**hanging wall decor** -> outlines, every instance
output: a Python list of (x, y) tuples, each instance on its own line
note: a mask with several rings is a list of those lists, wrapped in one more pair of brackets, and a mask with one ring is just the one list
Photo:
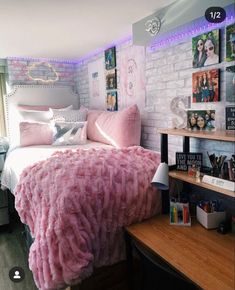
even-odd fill
[(103, 110), (105, 107), (105, 75), (103, 59), (101, 58), (88, 64), (88, 68), (89, 86), (89, 102), (90, 108), (95, 109), (99, 109)]
[(233, 24), (226, 27), (226, 61), (234, 61), (235, 59), (235, 24)]
[(192, 74), (192, 101), (193, 103), (204, 102), (218, 102), (220, 99), (219, 92), (219, 69), (211, 69), (213, 70), (201, 71)]
[(133, 46), (125, 49), (120, 52), (120, 84), (121, 104), (122, 108), (135, 104), (137, 104), (140, 110), (145, 107), (145, 88), (146, 90), (145, 81), (145, 48), (140, 46)]
[(197, 36), (193, 38), (192, 39), (192, 43), (193, 63), (193, 67), (195, 68), (202, 67), (210, 65), (219, 63), (220, 49), (220, 36), (219, 31), (218, 29)]
[(226, 130), (235, 130), (235, 106), (229, 106), (227, 107), (226, 108)]
[(116, 74), (116, 69), (111, 69), (113, 70), (109, 70), (106, 74), (106, 89), (108, 90), (117, 89)]
[(113, 47), (111, 48), (110, 48), (106, 50), (105, 51), (105, 66), (106, 70), (108, 70), (112, 69), (116, 67), (116, 49), (117, 48)]
[(234, 65), (226, 68), (226, 101), (229, 102), (235, 102), (235, 65)]
[(106, 107), (108, 111), (116, 111), (118, 110), (118, 106), (117, 93), (116, 91), (109, 91), (108, 93), (107, 91), (106, 103)]
[(31, 80), (36, 81), (38, 81), (44, 83), (53, 83), (59, 80), (59, 76), (54, 67), (50, 64), (46, 62), (41, 62), (39, 63), (34, 63), (30, 66), (28, 68), (28, 76)]

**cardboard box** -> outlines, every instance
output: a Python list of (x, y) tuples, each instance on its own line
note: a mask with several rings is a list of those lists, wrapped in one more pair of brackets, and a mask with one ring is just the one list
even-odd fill
[(226, 213), (224, 212), (218, 212), (208, 213), (206, 212), (198, 206), (197, 205), (197, 210), (196, 214), (198, 222), (202, 224), (205, 228), (210, 229), (214, 229), (218, 227), (221, 222), (225, 220), (226, 216)]

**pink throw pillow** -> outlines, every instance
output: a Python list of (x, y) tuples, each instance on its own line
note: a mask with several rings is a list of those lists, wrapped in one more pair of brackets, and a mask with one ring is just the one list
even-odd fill
[(115, 112), (105, 112), (92, 110), (88, 112), (87, 122), (88, 121), (87, 133), (90, 140), (96, 141), (112, 145), (119, 148), (140, 145), (141, 126), (141, 122), (140, 113), (136, 104), (125, 109), (121, 111)]
[(38, 123), (22, 122), (19, 124), (20, 130), (20, 146), (25, 147), (23, 146), (40, 145), (51, 145), (53, 141), (53, 131), (50, 125), (51, 124), (43, 123)]

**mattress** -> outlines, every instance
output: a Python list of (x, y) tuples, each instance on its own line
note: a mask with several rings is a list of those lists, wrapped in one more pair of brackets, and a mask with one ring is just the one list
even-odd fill
[(50, 157), (54, 153), (58, 151), (73, 150), (80, 148), (87, 150), (93, 148), (99, 149), (100, 148), (113, 148), (113, 146), (97, 142), (90, 141), (88, 140), (86, 144), (82, 145), (62, 146), (40, 145), (36, 146), (20, 147), (15, 148), (8, 152), (6, 159), (1, 177), (1, 184), (3, 189), (8, 188), (12, 192), (13, 192), (19, 180), (20, 175), (25, 168), (39, 161), (44, 160)]

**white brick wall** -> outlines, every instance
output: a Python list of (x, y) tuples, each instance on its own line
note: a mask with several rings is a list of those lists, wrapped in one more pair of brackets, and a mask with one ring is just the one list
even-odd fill
[[(191, 109), (216, 109), (216, 124), (218, 128), (225, 129), (225, 70), (226, 66), (234, 65), (234, 62), (228, 63), (224, 62), (225, 54), (225, 46), (221, 45), (221, 64), (199, 69), (192, 69), (192, 53), (191, 38), (186, 41), (152, 52), (146, 48), (146, 63), (145, 67), (146, 75), (146, 108), (141, 108), (142, 122), (142, 145), (147, 148), (160, 151), (160, 136), (157, 132), (157, 128), (161, 127), (172, 128), (172, 118), (176, 116), (170, 111), (170, 104), (173, 98), (177, 96), (191, 96), (192, 92), (192, 73), (198, 71), (216, 68), (220, 68), (221, 72), (220, 77), (220, 93), (221, 101), (217, 103), (191, 103)], [(231, 155), (234, 150), (233, 144), (229, 143), (223, 142), (218, 146), (218, 142), (194, 140), (191, 140), (191, 147), (193, 151), (203, 151), (205, 160), (207, 162), (206, 151), (211, 153)], [(81, 65), (77, 66), (77, 87), (80, 97), (80, 103), (84, 105), (89, 105), (89, 93), (87, 69), (87, 62)], [(169, 137), (169, 149), (170, 161), (174, 162), (175, 151), (182, 151), (182, 138), (178, 137)], [(119, 76), (118, 57), (121, 50), (131, 45), (131, 43), (127, 43), (122, 46), (116, 46), (117, 56), (117, 75), (119, 81)], [(224, 29), (222, 29), (221, 38), (222, 43), (225, 44), (225, 38)], [(90, 61), (104, 56), (100, 53), (97, 57), (93, 57)], [(121, 96), (118, 94), (119, 102)]]

